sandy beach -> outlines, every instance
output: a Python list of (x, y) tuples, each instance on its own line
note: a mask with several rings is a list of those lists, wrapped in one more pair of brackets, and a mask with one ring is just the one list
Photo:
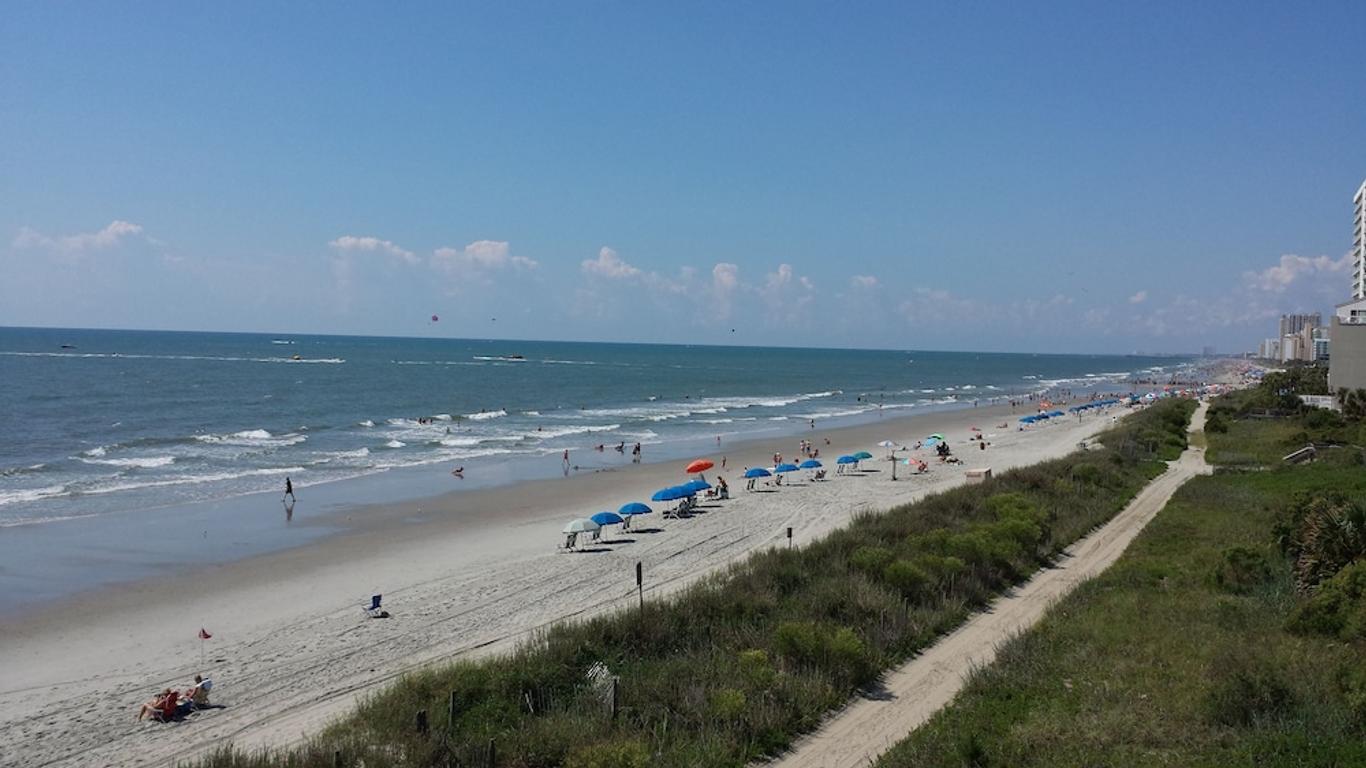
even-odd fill
[[(357, 697), (418, 666), (460, 656), (506, 649), (547, 623), (628, 605), (635, 597), (634, 564), (643, 562), (647, 598), (666, 594), (760, 547), (785, 546), (788, 527), (797, 546), (847, 523), (856, 512), (887, 508), (963, 482), (966, 469), (989, 466), (996, 472), (1064, 454), (1110, 423), (1111, 412), (1062, 419), (1019, 433), (1008, 405), (905, 417), (836, 431), (814, 430), (809, 434), (832, 470), (826, 483), (805, 482), (805, 474), (775, 492), (745, 493), (739, 475), (745, 466), (769, 466), (774, 450), (795, 457), (800, 435), (724, 445), (711, 458), (728, 457), (725, 475), (734, 492), (729, 502), (710, 502), (692, 519), (636, 518), (637, 532), (604, 534), (602, 543), (577, 554), (557, 551), (564, 522), (649, 496), (655, 489), (682, 481), (682, 463), (650, 464), (354, 511), (349, 532), (300, 548), (83, 595), (0, 624), (0, 766), (141, 765), (188, 758), (229, 742), (248, 747), (288, 745), (344, 713)], [(908, 446), (932, 432), (943, 432), (964, 464), (932, 464), (929, 474), (892, 479), (887, 460), (864, 462), (869, 472), (855, 476), (835, 476), (833, 457), (860, 449), (884, 457), (883, 438)], [(163, 687), (185, 687), (197, 671), (213, 677), (215, 703), (224, 705), (170, 725), (134, 721), (138, 705)], [(382, 592), (390, 620), (368, 620), (360, 607), (375, 592)], [(967, 442), (972, 425), (981, 427), (992, 445), (983, 452)], [(200, 627), (214, 635), (201, 648)]]

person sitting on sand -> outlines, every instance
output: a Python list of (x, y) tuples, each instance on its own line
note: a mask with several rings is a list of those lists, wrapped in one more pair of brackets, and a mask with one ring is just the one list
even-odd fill
[(209, 705), (209, 694), (212, 687), (212, 680), (203, 678), (202, 675), (196, 674), (194, 678), (194, 685), (185, 692), (184, 697), (189, 700), (194, 707), (201, 708), (205, 707)]
[(177, 692), (167, 688), (147, 702), (143, 704), (137, 717), (139, 721), (146, 717), (161, 720), (168, 720), (174, 717), (177, 708), (178, 698)]

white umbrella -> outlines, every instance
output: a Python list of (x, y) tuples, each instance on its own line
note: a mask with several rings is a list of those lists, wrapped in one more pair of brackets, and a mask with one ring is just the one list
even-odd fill
[(887, 440), (880, 441), (878, 444), (879, 447), (892, 448), (896, 445), (893, 441)]
[(592, 532), (600, 530), (601, 526), (590, 519), (584, 518), (572, 520), (562, 530), (563, 533), (575, 533)]

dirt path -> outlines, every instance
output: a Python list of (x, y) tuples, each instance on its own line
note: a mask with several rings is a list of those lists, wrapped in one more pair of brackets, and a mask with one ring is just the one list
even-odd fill
[[(777, 768), (839, 768), (868, 765), (956, 697), (972, 669), (992, 663), (1001, 644), (1034, 626), (1052, 605), (1081, 583), (1101, 573), (1121, 555), (1133, 539), (1166, 504), (1178, 488), (1195, 475), (1209, 473), (1202, 448), (1193, 445), (1138, 494), (1129, 505), (1104, 526), (1072, 545), (1056, 567), (1041, 571), (1019, 589), (1001, 599), (887, 677), (876, 698), (860, 698), (823, 724), (819, 731), (798, 742), (790, 753), (767, 765)], [(1206, 406), (1202, 403), (1192, 417), (1190, 432), (1203, 432)]]

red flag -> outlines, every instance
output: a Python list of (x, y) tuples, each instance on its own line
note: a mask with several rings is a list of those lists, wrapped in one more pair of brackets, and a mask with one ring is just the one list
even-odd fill
[(204, 640), (210, 639), (213, 636), (205, 630), (202, 626), (198, 634), (199, 639)]

